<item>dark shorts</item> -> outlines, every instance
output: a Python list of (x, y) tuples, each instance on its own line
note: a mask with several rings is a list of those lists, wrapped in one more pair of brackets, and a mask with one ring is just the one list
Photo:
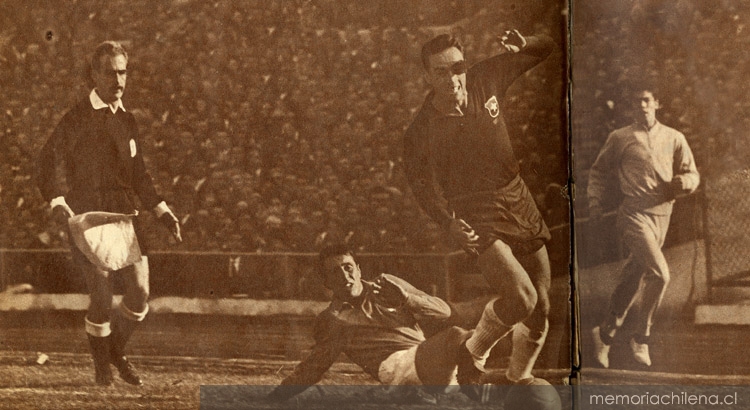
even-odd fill
[(550, 233), (538, 209), (530, 192), (521, 177), (518, 176), (506, 186), (495, 191), (478, 192), (449, 199), (450, 205), (458, 218), (465, 220), (474, 230), (479, 237), (481, 253), (488, 248), (497, 240), (501, 240), (510, 247), (516, 256), (528, 255), (537, 251), (551, 239)]

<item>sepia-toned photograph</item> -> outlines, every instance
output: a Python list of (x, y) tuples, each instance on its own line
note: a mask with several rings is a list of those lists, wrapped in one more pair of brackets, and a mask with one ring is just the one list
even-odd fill
[[(571, 40), (572, 96), (571, 124), (576, 192), (574, 205), (577, 295), (580, 301), (578, 335), (581, 345), (581, 383), (585, 385), (700, 385), (741, 386), (750, 384), (750, 362), (744, 352), (750, 330), (748, 229), (750, 223), (748, 141), (748, 57), (750, 4), (743, 1), (577, 1), (572, 2)], [(721, 404), (737, 404), (737, 397), (727, 397)], [(593, 403), (582, 397), (583, 408)]]
[[(621, 321), (607, 322), (605, 299), (615, 286), (615, 270), (628, 249), (611, 219), (618, 187), (607, 185), (618, 159), (605, 156), (605, 137), (627, 123), (619, 92), (633, 58), (683, 94), (669, 100), (651, 88), (642, 89), (670, 140), (659, 144), (655, 174), (634, 176), (644, 184), (673, 175), (667, 145), (680, 150), (679, 173), (632, 203), (661, 208), (654, 220), (659, 243), (643, 243), (636, 251), (661, 256), (651, 276), (643, 276), (653, 308), (638, 339), (641, 360), (653, 355), (653, 371), (698, 373), (662, 353), (672, 315), (687, 324), (686, 303), (726, 301), (714, 288), (743, 281), (715, 265), (739, 250), (712, 249), (707, 242), (737, 244), (734, 220), (722, 211), (741, 200), (743, 146), (727, 129), (742, 133), (741, 89), (732, 82), (739, 69), (727, 63), (737, 53), (719, 31), (742, 28), (743, 9), (681, 4), (691, 25), (679, 21), (673, 29), (688, 30), (714, 54), (705, 57), (698, 46), (675, 48), (685, 35), (660, 31), (659, 37), (629, 26), (616, 3), (583, 2), (571, 33), (571, 8), (565, 1), (463, 0), (154, 0), (0, 1), (0, 308), (0, 409), (510, 409), (572, 410), (582, 363), (593, 367), (592, 328), (608, 343)], [(687, 270), (713, 260), (709, 281), (675, 304), (666, 268)], [(709, 153), (735, 152), (734, 162), (716, 158), (714, 188), (728, 190), (706, 206)], [(661, 26), (660, 2), (627, 2), (645, 25)], [(612, 337), (611, 368), (629, 368), (617, 335)], [(570, 60), (575, 78), (573, 113), (569, 114)], [(725, 83), (696, 84), (709, 69)], [(575, 272), (573, 236), (582, 243)], [(709, 308), (700, 320), (725, 316)], [(571, 225), (573, 209), (587, 221)], [(699, 334), (693, 321), (681, 333)], [(680, 254), (659, 251), (665, 242)], [(667, 230), (670, 216), (682, 226)], [(615, 373), (596, 372), (599, 382)], [(621, 32), (636, 33), (623, 43)], [(569, 52), (571, 34), (578, 51)], [(734, 326), (725, 337), (742, 334)]]

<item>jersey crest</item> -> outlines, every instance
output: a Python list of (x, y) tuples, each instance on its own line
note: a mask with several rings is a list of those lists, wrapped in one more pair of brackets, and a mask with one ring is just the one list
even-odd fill
[(492, 97), (485, 102), (484, 107), (488, 110), (489, 114), (492, 118), (494, 118), (498, 117), (499, 113), (499, 104), (497, 98), (493, 95)]

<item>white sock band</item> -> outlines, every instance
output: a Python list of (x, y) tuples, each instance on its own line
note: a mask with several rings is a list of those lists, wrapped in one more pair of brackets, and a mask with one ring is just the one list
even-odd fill
[(118, 310), (121, 315), (125, 318), (129, 320), (138, 322), (143, 321), (147, 314), (149, 310), (149, 305), (147, 304), (145, 308), (142, 312), (137, 313), (132, 311), (122, 302), (118, 306)]
[(491, 350), (499, 340), (513, 330), (513, 327), (505, 324), (499, 319), (494, 311), (494, 304), (497, 299), (494, 299), (487, 303), (479, 322), (476, 327), (471, 337), (467, 340), (466, 345), (468, 350), (474, 358), (475, 363), (483, 367)]
[(105, 322), (101, 324), (97, 324), (89, 321), (87, 317), (85, 319), (85, 329), (86, 333), (96, 337), (106, 337), (110, 335), (111, 331), (110, 322)]

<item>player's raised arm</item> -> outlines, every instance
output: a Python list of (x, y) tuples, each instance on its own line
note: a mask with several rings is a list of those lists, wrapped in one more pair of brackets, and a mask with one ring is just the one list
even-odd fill
[(540, 58), (546, 58), (552, 51), (554, 47), (554, 42), (548, 35), (540, 35), (524, 36), (516, 29), (507, 30), (502, 34), (498, 36), (501, 45), (507, 52), (516, 53), (523, 52), (523, 53), (536, 56)]
[(469, 69), (467, 81), (476, 81), (475, 78), (494, 78), (498, 92), (504, 93), (516, 79), (546, 59), (556, 47), (552, 38), (544, 34), (524, 35), (518, 30), (510, 29), (496, 36), (500, 46), (500, 53), (478, 62)]

